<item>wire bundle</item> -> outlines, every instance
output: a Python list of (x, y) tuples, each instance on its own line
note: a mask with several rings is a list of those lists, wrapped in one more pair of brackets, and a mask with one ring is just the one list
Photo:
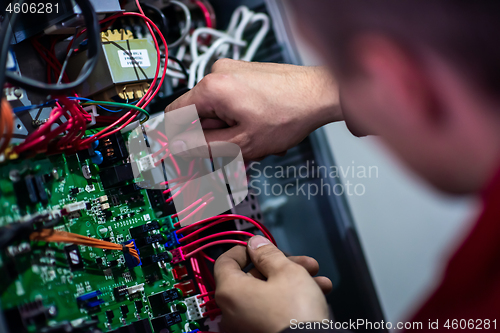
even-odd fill
[[(130, 110), (106, 127), (90, 137), (83, 138), (87, 123), (93, 118), (75, 102), (71, 102), (65, 97), (59, 98), (57, 102), (58, 106), (52, 110), (50, 117), (40, 128), (27, 137), (26, 141), (14, 149), (17, 154), (26, 151), (43, 152), (47, 151), (52, 140), (58, 140), (55, 149), (50, 152), (61, 152), (67, 150), (76, 150), (85, 148), (95, 141), (106, 137), (120, 131), (138, 117), (141, 113), (145, 115), (141, 122), (145, 122), (150, 116), (144, 109), (158, 93), (165, 77), (166, 68), (163, 69), (163, 74), (159, 80), (161, 64), (161, 53), (153, 29), (158, 33), (165, 46), (165, 40), (158, 27), (148, 18), (144, 14), (137, 0), (137, 5), (141, 13), (128, 12), (116, 14), (99, 22), (101, 24), (113, 21), (120, 17), (127, 16), (139, 17), (145, 21), (153, 39), (157, 52), (157, 65), (154, 78), (147, 92), (135, 105), (111, 102), (96, 102), (88, 99), (76, 97), (71, 99), (82, 100), (84, 105), (104, 105), (126, 107)], [(47, 54), (43, 56), (47, 63), (56, 73), (60, 73), (60, 78), (65, 78), (63, 68), (60, 64), (56, 64), (57, 58), (50, 59), (51, 52), (45, 50)], [(82, 29), (73, 39), (74, 40), (88, 29)], [(43, 50), (41, 45), (35, 40), (36, 49)], [(57, 128), (53, 129), (53, 124), (60, 124)], [(27, 110), (23, 107), (22, 111)], [(62, 122), (63, 117), (66, 121)], [(70, 51), (73, 50), (70, 45)]]
[[(233, 244), (247, 246), (246, 242), (239, 239), (224, 239), (213, 241), (206, 243), (205, 242), (215, 238), (236, 236), (240, 238), (243, 237), (247, 238), (255, 236), (254, 234), (244, 231), (225, 231), (209, 235), (199, 239), (195, 238), (199, 236), (199, 234), (221, 223), (242, 219), (254, 225), (266, 237), (274, 244), (277, 245), (275, 240), (267, 228), (259, 222), (245, 216), (234, 214), (225, 214), (208, 218), (194, 223), (176, 230), (177, 235), (185, 234), (187, 236), (180, 237), (179, 242), (187, 244), (180, 247), (187, 258), (199, 253), (206, 259), (213, 263), (215, 260), (205, 255), (202, 251), (212, 246), (226, 244)], [(179, 227), (182, 222), (178, 222), (173, 226)], [(196, 248), (192, 247), (197, 245), (202, 245)]]
[(134, 247), (134, 243), (123, 245), (97, 239), (63, 231), (58, 231), (51, 229), (41, 229), (43, 230), (31, 233), (30, 240), (35, 241), (41, 241), (59, 243), (69, 243), (103, 249), (110, 250), (115, 250), (122, 251), (131, 255), (136, 258), (139, 263), (140, 259), (138, 254)]
[[(180, 46), (175, 58), (184, 61), (191, 61), (189, 71), (188, 88), (193, 88), (195, 84), (201, 80), (206, 75), (207, 67), (210, 62), (213, 58), (222, 58), (230, 56), (236, 60), (251, 61), (259, 47), (262, 43), (270, 28), (270, 21), (268, 16), (263, 13), (256, 13), (250, 10), (245, 6), (240, 6), (234, 11), (228, 28), (225, 32), (214, 29), (208, 26), (196, 29), (191, 35), (186, 37), (184, 44)], [(244, 35), (248, 28), (257, 22), (261, 22), (260, 28), (251, 41), (244, 40)], [(212, 44), (206, 45), (200, 42), (200, 38), (209, 36), (211, 39), (205, 38), (204, 41), (208, 41)]]
[[(50, 152), (61, 152), (72, 148), (77, 149), (80, 143), (80, 140), (85, 134), (87, 123), (92, 117), (78, 105), (79, 104), (64, 97), (62, 97), (57, 101), (58, 106), (52, 110), (50, 115), (46, 122), (38, 129), (29, 135), (24, 142), (14, 148), (14, 152), (18, 154), (26, 151), (39, 152), (43, 152), (47, 151), (50, 143), (57, 138), (58, 140), (52, 148)], [(59, 123), (59, 126), (53, 128), (53, 125)], [(61, 123), (62, 117), (67, 120)], [(66, 135), (59, 137), (65, 133)]]

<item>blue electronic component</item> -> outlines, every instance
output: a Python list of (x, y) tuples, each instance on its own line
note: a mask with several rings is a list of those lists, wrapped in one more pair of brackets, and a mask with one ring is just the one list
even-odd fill
[(18, 65), (13, 51), (9, 49), (7, 57), (6, 69), (10, 71), (17, 71), (18, 69)]
[(91, 158), (91, 161), (95, 164), (100, 165), (103, 161), (104, 159), (102, 153), (99, 151), (95, 151), (95, 156), (94, 154)]
[(92, 148), (95, 149), (96, 149), (99, 144), (99, 140), (95, 140), (97, 141), (92, 142)]
[(91, 292), (77, 297), (76, 300), (79, 302), (84, 302), (96, 297), (100, 296), (103, 293), (99, 290), (98, 290)]
[[(124, 256), (126, 264), (129, 269), (131, 269), (137, 266), (141, 266), (142, 265), (142, 261), (140, 259), (138, 263), (137, 260), (135, 257), (128, 253), (124, 253)], [(134, 239), (122, 243), (122, 244), (126, 245), (132, 243), (133, 243), (134, 247), (134, 248), (137, 252), (140, 258), (140, 253), (138, 247), (137, 247)]]
[(85, 306), (89, 308), (93, 308), (98, 306), (104, 303), (104, 300), (100, 299), (98, 299), (96, 300), (87, 302), (85, 305)]
[(180, 238), (184, 237), (180, 234), (178, 234), (174, 231), (166, 235), (166, 241), (165, 246), (167, 249), (171, 249), (175, 247), (180, 245), (179, 238)]

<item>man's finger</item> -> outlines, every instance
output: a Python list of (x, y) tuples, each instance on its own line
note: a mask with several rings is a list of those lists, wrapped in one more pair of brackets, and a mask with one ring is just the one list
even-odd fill
[(219, 147), (227, 142), (236, 144), (237, 146), (240, 141), (241, 129), (239, 125), (221, 129), (214, 129), (202, 131), (190, 131), (179, 134), (170, 140), (169, 148), (172, 154), (182, 156), (186, 156), (208, 158), (210, 157), (209, 152), (208, 145), (210, 145), (212, 152), (212, 158), (230, 156), (234, 155), (232, 150), (225, 152), (224, 146), (219, 149), (215, 146)]
[(184, 107), (195, 104), (200, 118), (217, 118), (213, 102), (213, 97), (208, 99), (198, 86), (194, 88), (178, 98), (173, 102), (166, 107), (165, 113), (171, 112)]
[(235, 277), (236, 276), (246, 276), (246, 274), (241, 270), (250, 263), (250, 261), (245, 247), (237, 245), (226, 252), (219, 256), (215, 263), (214, 270), (214, 275), (217, 285)]
[(254, 236), (249, 240), (247, 248), (250, 257), (257, 270), (261, 272), (264, 276), (268, 278), (283, 271), (287, 267), (293, 264), (283, 253), (266, 238), (261, 236)]
[(331, 280), (324, 276), (319, 276), (313, 278), (320, 288), (325, 295), (331, 292), (333, 288), (333, 286)]
[[(319, 270), (319, 265), (317, 261), (313, 258), (305, 256), (289, 256), (288, 259), (295, 263), (300, 265), (306, 269), (311, 276), (313, 276), (317, 274)], [(252, 268), (247, 274), (253, 277), (261, 280), (265, 280), (265, 278), (256, 268)]]
[(306, 256), (292, 256), (288, 257), (288, 259), (295, 263), (300, 265), (306, 269), (311, 276), (313, 276), (317, 274), (319, 270), (319, 265), (317, 261), (314, 258)]

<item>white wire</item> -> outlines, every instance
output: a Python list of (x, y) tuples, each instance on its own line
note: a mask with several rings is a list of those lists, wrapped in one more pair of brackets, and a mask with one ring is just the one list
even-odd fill
[[(238, 60), (251, 61), (264, 40), (270, 28), (270, 22), (269, 18), (266, 14), (253, 12), (244, 6), (239, 6), (233, 13), (227, 31), (221, 31), (204, 27), (196, 29), (192, 34), (184, 39), (177, 52), (177, 59), (190, 63), (189, 71), (188, 88), (193, 88), (195, 84), (201, 80), (205, 74), (207, 66), (213, 58), (220, 58), (227, 57), (230, 49), (232, 48), (231, 58)], [(260, 29), (251, 40), (247, 41), (243, 39), (245, 32), (249, 27), (258, 22), (261, 23)], [(210, 46), (199, 43), (200, 36), (212, 36), (212, 42)], [(173, 77), (180, 78), (180, 73), (171, 74)]]
[[(188, 88), (192, 89), (196, 83), (200, 81), (203, 76), (206, 69), (206, 65), (217, 49), (219, 47), (224, 43), (241, 43), (244, 47), (244, 42), (240, 41), (236, 41), (229, 37), (224, 37), (217, 40), (212, 46), (209, 51), (198, 57), (191, 63), (190, 67), (188, 84)], [(197, 74), (199, 74), (199, 80), (197, 80)], [(203, 67), (199, 65), (203, 63)]]
[(166, 75), (167, 75), (173, 78), (182, 79), (186, 79), (186, 75), (185, 77), (184, 73), (175, 71), (169, 68), (167, 68), (167, 70)]
[(247, 49), (245, 54), (241, 60), (247, 61), (251, 61), (260, 46), (265, 38), (269, 30), (270, 26), (269, 18), (267, 15), (260, 13), (253, 15), (252, 24), (259, 21), (262, 21), (262, 25), (259, 31), (255, 36)]
[(199, 82), (205, 75), (206, 67), (211, 59), (215, 54), (217, 50), (224, 44), (232, 44), (244, 47), (247, 43), (243, 41), (238, 41), (233, 39), (229, 37), (223, 37), (214, 42), (206, 53), (203, 54), (202, 58), (199, 62), (197, 72), (197, 77), (196, 82)]
[[(234, 35), (235, 39), (239, 40), (243, 40), (243, 36), (244, 32), (253, 18), (254, 14), (254, 13), (250, 11), (245, 6), (246, 10), (242, 12), (242, 17), (240, 22), (234, 33)], [(233, 59), (239, 60), (240, 58), (240, 48), (235, 46), (233, 48)]]
[(185, 23), (185, 27), (183, 31), (181, 33), (181, 37), (173, 43), (169, 43), (168, 46), (169, 48), (173, 48), (177, 46), (184, 41), (184, 40), (188, 35), (190, 31), (191, 27), (191, 21), (192, 23), (191, 14), (189, 8), (183, 3), (179, 1), (175, 0), (171, 0), (170, 3), (178, 6), (181, 7), (185, 14), (186, 19)]
[(225, 33), (221, 31), (210, 28), (201, 27), (203, 28), (199, 28), (194, 31), (191, 37), (190, 44), (190, 50), (192, 59), (194, 62), (198, 56), (199, 58), (198, 49), (198, 39), (201, 34), (211, 35), (218, 38), (228, 37), (232, 38)]

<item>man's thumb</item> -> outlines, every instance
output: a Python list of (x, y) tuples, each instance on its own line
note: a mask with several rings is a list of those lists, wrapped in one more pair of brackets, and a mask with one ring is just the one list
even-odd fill
[(283, 271), (286, 266), (293, 264), (283, 253), (266, 238), (261, 236), (253, 236), (248, 243), (248, 252), (251, 260), (259, 272), (261, 272), (264, 276), (268, 278), (271, 276)]

